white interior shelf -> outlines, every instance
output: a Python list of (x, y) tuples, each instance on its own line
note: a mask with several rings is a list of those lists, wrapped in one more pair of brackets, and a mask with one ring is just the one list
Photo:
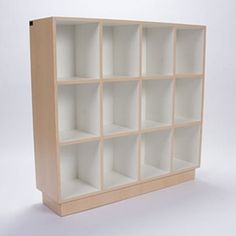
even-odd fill
[(113, 133), (134, 130), (138, 128), (138, 103), (137, 90), (138, 86), (136, 81), (131, 81), (127, 82), (117, 82), (105, 83), (103, 89), (103, 127), (104, 135), (112, 134)]
[(173, 65), (174, 43), (174, 36), (172, 28), (159, 27), (155, 27), (144, 27), (142, 34), (142, 75), (145, 76), (169, 75), (173, 75)]
[(57, 64), (57, 76), (58, 80), (69, 80), (92, 79), (99, 79), (99, 27), (97, 23), (83, 23), (75, 24), (61, 23), (56, 26)]
[(201, 119), (201, 112), (202, 104), (201, 106), (202, 98), (202, 79), (190, 79), (184, 78), (186, 79), (176, 79), (175, 100), (175, 123), (177, 124), (190, 122), (195, 121), (200, 121)]
[(91, 137), (98, 136), (100, 131), (100, 121), (99, 117), (100, 112), (99, 99), (99, 84), (82, 84), (80, 85), (64, 85), (58, 87), (58, 109), (59, 129), (60, 141), (67, 141), (78, 140)]
[(117, 25), (107, 24), (109, 25), (104, 25), (103, 30), (103, 74), (104, 78), (109, 78), (127, 76), (136, 77), (134, 76), (139, 76), (139, 56), (140, 52), (139, 47), (139, 25)]
[(103, 156), (104, 184), (104, 188), (108, 188), (115, 187), (120, 185), (127, 184), (136, 180), (137, 180), (137, 154), (138, 156), (137, 149), (138, 151), (137, 144), (137, 136), (125, 136), (127, 137), (122, 137), (110, 139), (104, 141)]
[(176, 128), (174, 134), (174, 148), (173, 169), (175, 170), (180, 170), (188, 168), (196, 167), (199, 165), (200, 151), (200, 126), (191, 126), (193, 127)]
[(179, 74), (202, 74), (203, 72), (203, 68), (204, 60), (203, 62), (204, 48), (204, 30), (202, 29), (178, 29), (176, 33), (176, 73)]
[(86, 143), (61, 147), (60, 153), (61, 179), (61, 190), (62, 198), (65, 199), (76, 197), (81, 195), (86, 194), (100, 190), (100, 173), (99, 142), (89, 142), (91, 143)]
[(171, 168), (171, 130), (163, 130), (165, 131), (160, 131), (156, 132), (148, 133), (142, 135), (141, 158), (141, 178), (144, 179), (160, 176), (169, 173)]
[(173, 85), (173, 80), (146, 80), (142, 82), (142, 127), (143, 129), (159, 127), (169, 125), (171, 125), (172, 121), (172, 117)]

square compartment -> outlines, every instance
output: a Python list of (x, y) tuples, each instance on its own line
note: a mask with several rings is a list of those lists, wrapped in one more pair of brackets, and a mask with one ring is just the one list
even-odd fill
[(171, 80), (145, 80), (142, 84), (142, 129), (159, 127), (169, 125), (172, 123), (172, 115), (173, 81)]
[(127, 131), (134, 130), (138, 128), (138, 122), (137, 118), (138, 114), (138, 107), (137, 100), (138, 100), (137, 91), (138, 83), (130, 80), (129, 82), (112, 82), (104, 84), (103, 93), (103, 124), (104, 134), (107, 135), (113, 133)]
[(176, 128), (174, 134), (174, 150), (173, 169), (176, 170), (180, 170), (199, 166), (200, 150), (200, 126), (191, 126), (193, 127)]
[(105, 25), (103, 28), (103, 76), (108, 78), (112, 77), (133, 76), (139, 76), (139, 61), (140, 57), (139, 44), (140, 40), (139, 33), (139, 25)]
[(143, 27), (142, 54), (142, 73), (144, 76), (167, 75), (173, 75), (173, 68), (174, 36), (172, 28), (156, 27)]
[(202, 104), (201, 106), (202, 98), (202, 80), (200, 79), (176, 79), (175, 100), (175, 123), (178, 124), (188, 122), (196, 121), (200, 121), (201, 119), (201, 110)]
[(59, 129), (60, 141), (69, 141), (98, 136), (100, 132), (100, 127), (99, 110), (100, 112), (99, 103), (99, 84), (82, 84), (80, 85), (66, 85), (58, 87), (58, 109)]
[(203, 66), (204, 60), (203, 62), (204, 50), (204, 30), (202, 29), (178, 29), (176, 35), (176, 73), (179, 74), (202, 74), (203, 72)]
[(99, 27), (97, 23), (90, 23), (70, 24), (65, 24), (57, 24), (56, 29), (57, 66), (57, 74), (58, 80), (68, 80), (91, 79), (99, 79)]
[(99, 142), (88, 142), (90, 143), (85, 143), (74, 145), (65, 146), (61, 147), (60, 152), (60, 157), (61, 163), (60, 161), (61, 179), (61, 191), (62, 199), (66, 199), (76, 197), (81, 195), (86, 194), (100, 190), (100, 169), (99, 146)]
[(171, 168), (171, 130), (166, 130), (162, 131), (149, 133), (146, 133), (142, 135), (141, 158), (141, 178), (144, 179), (150, 178), (152, 177), (156, 177), (169, 173)]
[(104, 141), (103, 158), (104, 180), (104, 188), (109, 188), (127, 184), (136, 180), (137, 180), (137, 149), (138, 151), (137, 142), (137, 136), (125, 136), (127, 137), (122, 137), (110, 139)]

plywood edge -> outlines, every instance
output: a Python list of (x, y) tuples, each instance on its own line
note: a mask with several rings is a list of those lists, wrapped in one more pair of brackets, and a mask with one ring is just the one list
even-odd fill
[(195, 170), (196, 169), (184, 172), (149, 181), (135, 185), (126, 187), (112, 191), (107, 192), (98, 194), (84, 198), (63, 203), (59, 204), (49, 198), (43, 194), (43, 203), (59, 215), (63, 216), (86, 210), (119, 201), (123, 200), (143, 194), (154, 191), (158, 190), (178, 184), (188, 181), (193, 180), (195, 176)]

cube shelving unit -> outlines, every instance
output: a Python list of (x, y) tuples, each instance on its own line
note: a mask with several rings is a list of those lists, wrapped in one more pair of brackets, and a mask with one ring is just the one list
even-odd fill
[(67, 215), (135, 196), (194, 179), (196, 169), (200, 166), (205, 68), (205, 49), (206, 27), (201, 25), (193, 25), (135, 21), (57, 17), (50, 17), (30, 21), (31, 68), (35, 158), (37, 187), (42, 193), (43, 203), (61, 216)]

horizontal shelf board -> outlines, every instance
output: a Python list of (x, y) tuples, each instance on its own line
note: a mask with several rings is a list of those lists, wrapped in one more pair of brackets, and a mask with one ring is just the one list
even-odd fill
[(60, 78), (57, 80), (57, 84), (60, 85), (65, 85), (78, 84), (93, 83), (97, 83), (101, 80), (98, 78), (88, 78), (72, 77), (68, 77), (66, 78)]
[(127, 81), (137, 80), (141, 79), (141, 77), (137, 77), (125, 76), (110, 76), (112, 77), (108, 76), (110, 77), (103, 77), (103, 81), (106, 82), (112, 82)]
[(171, 124), (167, 123), (158, 122), (151, 120), (145, 120), (143, 121), (142, 122), (142, 129), (146, 130), (147, 129), (158, 128), (171, 126)]
[(108, 124), (110, 125), (105, 125), (104, 128), (104, 136), (115, 134), (120, 133), (126, 132), (125, 133), (134, 131), (133, 129), (126, 127), (121, 126), (114, 124)]
[(204, 78), (204, 74), (191, 74), (185, 73), (187, 74), (176, 74), (175, 76), (178, 80), (178, 78), (183, 79), (203, 79)]
[(190, 162), (175, 158), (173, 160), (173, 169), (175, 170), (179, 170), (195, 167), (197, 167), (197, 164), (195, 163)]
[(170, 80), (174, 78), (174, 75), (142, 75), (142, 79), (145, 80), (160, 80), (158, 79), (163, 80), (165, 79)]
[(73, 142), (78, 140), (79, 142), (79, 140), (96, 138), (97, 136), (97, 135), (83, 131), (79, 130), (70, 130), (66, 131), (61, 131), (60, 134), (60, 142), (63, 143), (72, 142), (73, 140)]
[(141, 178), (144, 179), (150, 178), (163, 175), (167, 174), (170, 171), (166, 171), (155, 167), (151, 165), (145, 164), (144, 163), (141, 167)]
[(175, 118), (175, 122), (174, 127), (182, 127), (195, 125), (199, 125), (201, 124), (201, 120), (197, 120), (189, 119), (181, 117), (176, 118), (178, 119)]
[(62, 198), (65, 199), (73, 198), (82, 195), (87, 194), (92, 192), (96, 192), (100, 190), (96, 188), (83, 181), (79, 179), (75, 179), (73, 180), (69, 180), (61, 184), (63, 185), (62, 192)]
[(128, 183), (136, 181), (136, 180), (129, 177), (121, 174), (115, 171), (111, 171), (106, 173), (105, 172), (104, 181), (104, 188), (110, 188), (118, 186), (127, 184)]

